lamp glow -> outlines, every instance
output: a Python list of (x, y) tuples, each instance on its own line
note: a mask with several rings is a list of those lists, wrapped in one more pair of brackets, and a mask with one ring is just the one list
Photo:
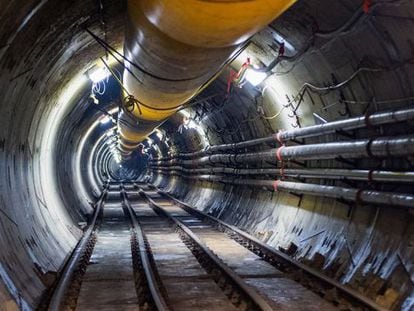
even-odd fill
[(247, 69), (245, 78), (246, 78), (247, 81), (254, 86), (256, 86), (263, 82), (267, 77), (267, 74), (264, 72), (257, 71), (253, 69)]
[(101, 124), (105, 124), (109, 122), (111, 119), (109, 116), (104, 116), (106, 117), (103, 117), (100, 121)]
[(197, 124), (194, 120), (190, 120), (187, 125), (188, 128), (193, 129), (197, 129), (198, 125)]
[(95, 84), (109, 77), (109, 73), (110, 74), (106, 68), (98, 67), (96, 68), (94, 68), (88, 71), (88, 76), (91, 81)]
[(163, 139), (163, 133), (161, 131), (157, 130), (156, 133), (157, 137), (161, 140)]

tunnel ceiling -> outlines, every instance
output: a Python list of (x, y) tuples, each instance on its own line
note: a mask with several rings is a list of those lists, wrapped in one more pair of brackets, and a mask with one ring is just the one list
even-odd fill
[[(234, 175), (213, 179), (213, 169), (227, 166), (218, 162), (197, 173), (161, 168), (155, 161), (206, 150), (210, 146), (235, 143), (270, 136), (276, 133), (379, 112), (413, 107), (413, 46), (411, 30), (413, 26), (414, 6), (410, 1), (339, 1), (315, 0), (299, 1), (279, 18), (250, 39), (250, 43), (219, 77), (190, 102), (190, 107), (175, 114), (150, 135), (127, 162), (118, 162), (111, 149), (116, 140), (116, 125), (121, 89), (113, 77), (106, 79), (104, 95), (97, 95), (98, 105), (90, 98), (91, 84), (86, 73), (107, 53), (84, 29), (88, 29), (122, 52), (124, 41), (126, 4), (122, 1), (25, 1), (0, 2), (0, 156), (0, 250), (0, 271), (0, 305), (29, 310), (38, 307), (77, 242), (107, 178), (131, 179), (144, 178), (184, 201), (246, 231), (295, 258), (358, 290), (387, 308), (410, 310), (414, 306), (413, 285), (414, 233), (412, 207), (397, 207), (390, 204), (371, 204), (311, 195), (293, 191), (275, 191), (273, 186), (244, 184), (237, 179), (278, 180), (281, 173), (276, 154), (271, 162), (259, 159), (246, 163), (229, 163), (227, 169), (269, 169), (271, 173), (252, 176)], [(378, 158), (374, 156), (354, 159), (343, 158), (339, 153), (335, 158), (282, 162), (283, 169), (340, 169), (413, 171), (413, 156)], [(386, 137), (412, 136), (413, 121), (335, 133), (324, 136), (299, 139), (289, 144), (295, 146)], [(283, 176), (285, 181), (393, 193), (413, 194), (412, 183), (372, 182), (357, 180)], [(269, 75), (263, 83), (254, 88), (249, 82), (228, 88), (230, 71), (237, 71), (248, 58), (257, 69), (269, 66)], [(279, 146), (276, 140), (250, 148), (232, 149), (230, 153), (264, 152)], [(121, 76), (122, 66), (111, 61), (112, 68)], [(282, 41), (285, 50), (278, 58)], [(109, 113), (113, 121), (103, 122)]]

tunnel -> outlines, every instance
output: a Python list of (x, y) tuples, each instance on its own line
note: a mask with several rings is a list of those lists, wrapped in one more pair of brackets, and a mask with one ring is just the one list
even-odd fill
[(0, 310), (394, 310), (414, 310), (414, 28), (414, 3), (409, 0), (216, 0), (59, 0), (2, 1), (0, 10)]

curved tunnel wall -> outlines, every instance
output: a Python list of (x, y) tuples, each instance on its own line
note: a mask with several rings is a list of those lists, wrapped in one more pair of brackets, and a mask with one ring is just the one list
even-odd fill
[[(294, 47), (276, 67), (259, 94), (245, 86), (242, 90), (236, 89), (229, 100), (225, 99), (225, 79), (214, 84), (203, 98), (220, 94), (191, 110), (190, 115), (203, 130), (211, 145), (236, 142), (270, 135), (282, 129), (286, 130), (320, 123), (318, 116), (330, 121), (403, 107), (413, 107), (413, 58), (410, 34), (413, 21), (409, 18), (398, 18), (412, 11), (412, 4), (402, 1), (375, 3), (366, 14), (358, 1), (324, 3), (329, 7), (323, 11), (321, 1), (302, 1), (254, 38), (250, 53), (267, 65), (275, 58), (276, 48), (272, 49), (269, 40), (276, 31)], [(411, 309), (412, 305), (412, 273), (414, 228), (412, 224), (413, 215), (411, 209), (343, 202), (334, 199), (265, 190), (244, 186), (191, 180), (154, 170), (153, 182), (185, 201), (253, 234), (274, 246), (286, 251), (296, 258), (346, 283), (387, 307)], [(178, 118), (165, 127), (173, 129), (172, 137), (178, 153), (198, 151), (204, 146), (192, 137), (197, 133), (190, 129), (181, 134), (176, 133), (182, 119)], [(357, 168), (375, 169), (380, 167), (403, 171), (412, 169), (412, 158), (379, 160), (372, 159), (359, 159), (355, 164)], [(363, 129), (356, 131), (354, 138), (386, 136), (406, 134), (412, 123), (400, 125), (391, 125), (378, 129)], [(306, 168), (338, 168), (351, 166), (337, 160), (306, 161)], [(304, 181), (320, 184), (370, 189), (366, 183), (307, 179)], [(305, 144), (350, 140), (340, 134), (304, 139)], [(389, 191), (413, 193), (410, 185), (376, 184), (374, 188)], [(290, 100), (298, 108), (295, 116), (288, 105)], [(310, 83), (323, 89), (308, 88), (305, 83)], [(153, 151), (153, 157), (170, 155)], [(294, 163), (288, 163), (287, 167), (295, 167)], [(234, 178), (250, 178), (238, 175)], [(262, 107), (265, 115), (259, 114)], [(266, 176), (269, 180), (277, 176)], [(265, 163), (256, 164), (261, 168)]]
[[(0, 5), (0, 94), (0, 134), (1, 159), (0, 244), (0, 259), (0, 304), (29, 309), (37, 306), (81, 234), (78, 223), (84, 222), (105, 178), (102, 167), (118, 172), (119, 167), (105, 146), (104, 132), (113, 125), (96, 126), (87, 138), (85, 134), (102, 115), (99, 111), (87, 109), (90, 84), (83, 73), (105, 52), (82, 29), (86, 26), (116, 47), (122, 46), (125, 3), (116, 1), (103, 1), (103, 11), (95, 1), (24, 1), (24, 5), (13, 2)], [(279, 19), (252, 39), (253, 45), (239, 58), (242, 63), (248, 55), (265, 64), (270, 64), (277, 54), (281, 36), (286, 40), (286, 54), (265, 83), (268, 87), (260, 92), (248, 85), (236, 90), (226, 100), (227, 72), (199, 96), (201, 103), (183, 112), (200, 126), (178, 131), (184, 119), (180, 112), (162, 126), (163, 140), (152, 134), (152, 146), (145, 142), (145, 149), (154, 156), (166, 156), (170, 153), (192, 152), (210, 145), (235, 142), (269, 135), (280, 129), (311, 125), (320, 122), (314, 113), (329, 121), (364, 114), (367, 108), (372, 112), (413, 105), (412, 98), (390, 103), (390, 99), (411, 98), (413, 85), (411, 28), (414, 6), (406, 1), (374, 2), (365, 14), (360, 1), (331, 1), (309, 0), (299, 2)], [(414, 231), (411, 211), (388, 206), (351, 205), (331, 199), (302, 196), (247, 187), (191, 180), (153, 172), (152, 181), (186, 201), (250, 232), (274, 246), (290, 251), (296, 247), (293, 256), (357, 288), (371, 288), (365, 294), (391, 306), (413, 303), (405, 299), (413, 292), (407, 275), (412, 273)], [(325, 87), (345, 81), (351, 77), (350, 81), (338, 88), (316, 92), (306, 88), (297, 111), (298, 120), (285, 105), (302, 90), (306, 82)], [(379, 161), (361, 160), (356, 165), (366, 168), (382, 166), (394, 169), (412, 169), (412, 162), (396, 160)], [(344, 163), (332, 160), (308, 161), (306, 167), (347, 167)], [(383, 135), (405, 133), (408, 127), (382, 127)], [(307, 139), (306, 143), (323, 142), (348, 138), (332, 135), (328, 137)], [(380, 135), (375, 129), (364, 129), (356, 132), (357, 137), (367, 137)], [(381, 185), (383, 190), (409, 192), (408, 187), (396, 188), (392, 185)], [(311, 181), (343, 186), (343, 181)], [(105, 110), (113, 108), (111, 103), (103, 103)], [(80, 150), (80, 142), (85, 139), (84, 149)], [(357, 68), (377, 68), (371, 71)], [(356, 187), (366, 186), (357, 182)], [(278, 115), (271, 119), (263, 118)]]
[[(30, 309), (39, 304), (46, 289), (52, 285), (56, 275), (81, 234), (76, 222), (85, 220), (81, 206), (89, 204), (82, 198), (78, 198), (73, 166), (75, 146), (79, 137), (69, 138), (62, 134), (62, 125), (69, 112), (77, 106), (83, 94), (91, 88), (83, 74), (103, 52), (81, 28), (87, 26), (100, 32), (101, 13), (96, 1), (25, 1), (23, 5), (17, 2), (1, 2), (0, 7), (0, 48), (1, 136), (1, 177), (0, 250), (0, 265), (1, 287), (0, 304), (13, 308)], [(115, 46), (122, 44), (122, 16), (126, 5), (117, 1), (105, 1), (105, 13), (112, 17), (107, 21), (112, 30), (107, 39)], [(64, 193), (59, 189), (68, 189)]]

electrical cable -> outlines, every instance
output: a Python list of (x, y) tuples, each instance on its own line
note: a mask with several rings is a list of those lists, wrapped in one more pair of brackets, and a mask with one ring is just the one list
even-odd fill
[(330, 92), (336, 90), (340, 89), (348, 84), (356, 78), (360, 73), (365, 72), (386, 72), (393, 71), (407, 64), (414, 64), (414, 57), (398, 63), (390, 67), (385, 66), (369, 67), (361, 67), (357, 69), (354, 73), (345, 80), (339, 83), (327, 86), (321, 87), (322, 86), (317, 86), (307, 82), (302, 85), (299, 92), (293, 97), (293, 101), (297, 101), (298, 99), (303, 97), (306, 90), (316, 93)]
[[(341, 26), (334, 30), (328, 31), (317, 31), (313, 32), (311, 36), (306, 40), (306, 44), (304, 48), (299, 51), (293, 56), (285, 56), (276, 58), (272, 63), (272, 67), (276, 67), (281, 61), (293, 62), (292, 66), (287, 70), (273, 73), (278, 76), (282, 76), (288, 74), (293, 71), (293, 70), (305, 54), (310, 51), (313, 44), (315, 38), (330, 39), (325, 44), (331, 40), (350, 33), (356, 29), (356, 26), (363, 22), (367, 17), (372, 16), (377, 16), (372, 13), (377, 7), (386, 6), (398, 6), (407, 1), (408, 0), (400, 0), (398, 1), (383, 1), (372, 4), (369, 9), (369, 13), (363, 14), (364, 11), (359, 7), (357, 11), (353, 14), (351, 18)], [(277, 31), (271, 25), (268, 26)]]
[(414, 96), (410, 96), (412, 97), (396, 98), (398, 99), (381, 100), (379, 101), (375, 99), (368, 101), (362, 101), (342, 100), (342, 99), (331, 104), (323, 107), (319, 110), (323, 111), (331, 108), (336, 105), (345, 103), (346, 104), (353, 104), (368, 105), (373, 103), (380, 104), (388, 104), (406, 102), (410, 101), (414, 101)]
[(99, 95), (103, 95), (105, 93), (106, 89), (106, 85), (104, 81), (100, 81), (96, 83), (93, 83), (92, 88), (92, 92)]
[[(138, 82), (142, 83), (129, 68), (116, 57), (112, 52), (112, 51), (120, 57), (132, 65), (146, 74), (155, 78), (173, 82), (184, 81), (189, 81), (194, 79), (180, 79), (182, 80), (166, 79), (157, 77), (146, 71), (120, 53), (114, 48), (106, 42), (91, 32), (89, 29), (85, 28), (85, 31), (89, 34), (107, 51), (114, 57), (116, 61), (122, 65)], [(193, 98), (205, 89), (213, 80), (219, 76), (226, 66), (230, 63), (241, 54), (246, 47), (248, 42), (246, 42), (235, 54), (235, 55), (225, 62), (219, 70), (197, 90)], [(164, 111), (175, 110), (179, 111), (183, 109), (187, 108), (187, 105), (183, 104), (172, 107), (163, 108), (153, 107), (145, 104), (141, 102), (139, 102), (140, 105), (149, 109), (160, 111)], [(131, 94), (127, 92), (120, 79), (116, 79), (121, 86), (126, 92), (129, 97)]]
[[(383, 66), (373, 67), (361, 67), (345, 80), (339, 83), (328, 86), (320, 87), (307, 82), (303, 84), (300, 90), (296, 96), (294, 96), (293, 101), (295, 101), (303, 97), (305, 91), (308, 90), (319, 93), (324, 92), (328, 92), (339, 89), (345, 86), (356, 78), (360, 73), (365, 72), (377, 72), (392, 71), (397, 69), (403, 66), (408, 63), (414, 63), (414, 57), (390, 67)], [(246, 119), (240, 122), (236, 128), (237, 129), (231, 130), (225, 129), (221, 130), (213, 129), (212, 130), (219, 134), (224, 135), (230, 136), (234, 134), (239, 131), (242, 125), (246, 123), (255, 121), (261, 117), (266, 120), (271, 120), (279, 116), (282, 112), (288, 106), (283, 106), (281, 110), (274, 115), (270, 117), (259, 115), (255, 117)], [(222, 110), (226, 107), (223, 106), (221, 110)], [(346, 103), (346, 101), (340, 101)], [(349, 103), (353, 103), (350, 100)], [(324, 107), (325, 110), (328, 107)], [(295, 110), (299, 107), (297, 106)]]
[[(128, 99), (131, 104), (128, 106), (137, 106), (140, 114), (142, 114), (141, 110), (139, 106), (140, 105), (152, 110), (161, 111), (177, 110), (177, 112), (188, 107), (187, 105), (182, 104), (174, 107), (162, 108), (158, 108), (147, 105), (139, 101), (132, 96), (126, 89), (120, 80), (112, 71), (102, 58), (101, 59), (105, 65), (120, 85), (127, 95), (124, 99)], [(112, 53), (112, 51), (127, 61), (135, 67), (139, 66), (128, 60), (125, 56), (121, 54), (115, 49), (103, 40), (98, 37), (86, 28), (85, 30), (107, 51), (114, 57), (116, 61), (122, 65), (137, 81), (142, 83), (117, 57)], [(219, 69), (215, 75), (204, 84), (200, 87), (196, 94), (198, 94), (213, 80), (220, 74), (225, 67), (239, 55), (245, 48), (247, 45), (246, 43), (240, 50)], [(149, 74), (151, 77), (151, 74), (144, 71), (142, 72)], [(178, 81), (177, 79), (173, 81)], [(132, 102), (132, 98), (134, 99)]]
[(284, 106), (274, 115), (270, 117), (264, 116), (263, 115), (263, 119), (268, 120), (272, 120), (278, 117), (283, 111), (283, 110), (287, 108), (288, 107)]
[[(195, 77), (184, 79), (172, 79), (160, 77), (153, 74), (149, 72), (120, 53), (114, 48), (102, 39), (97, 36), (90, 31), (89, 29), (85, 28), (85, 31), (89, 33), (101, 46), (113, 56), (113, 54), (109, 51), (113, 51), (115, 53), (124, 60), (126, 61), (134, 67), (145, 74), (157, 79), (165, 81), (174, 82), (180, 82), (191, 81), (200, 77)], [(126, 70), (128, 68), (124, 65), (123, 65)], [(133, 73), (128, 70), (131, 74)]]

